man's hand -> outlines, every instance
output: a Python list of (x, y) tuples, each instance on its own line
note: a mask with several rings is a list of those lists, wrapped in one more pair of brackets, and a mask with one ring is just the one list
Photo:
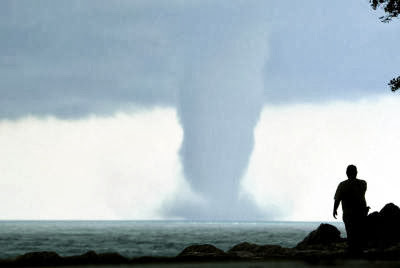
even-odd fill
[(340, 202), (340, 201), (339, 199), (335, 199), (333, 210), (333, 216), (336, 220), (337, 212), (337, 210), (339, 206)]

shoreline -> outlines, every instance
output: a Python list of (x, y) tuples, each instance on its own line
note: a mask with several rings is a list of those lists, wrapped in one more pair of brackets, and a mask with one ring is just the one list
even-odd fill
[(312, 231), (299, 243), (293, 247), (285, 247), (269, 244), (261, 245), (244, 242), (237, 244), (225, 251), (210, 244), (193, 244), (185, 248), (177, 255), (172, 257), (154, 256), (148, 256), (128, 258), (116, 252), (100, 253), (89, 251), (81, 255), (61, 256), (53, 251), (29, 252), (10, 259), (0, 259), (0, 267), (43, 267), (47, 266), (80, 267), (92, 267), (96, 266), (109, 267), (115, 266), (156, 267), (160, 266), (179, 267), (200, 267), (204, 266), (221, 267), (262, 267), (270, 265), (276, 267), (291, 267), (295, 265), (299, 267), (307, 267), (311, 265), (315, 267), (333, 267), (347, 267), (357, 265), (361, 267), (400, 267), (400, 244), (397, 220), (393, 220), (390, 215), (400, 215), (400, 209), (392, 204), (387, 204), (380, 213), (373, 213), (368, 216), (372, 226), (385, 228), (371, 229), (371, 231), (382, 230), (378, 237), (374, 232), (369, 233), (370, 237), (366, 237), (364, 248), (356, 253), (348, 251), (347, 239), (340, 237), (340, 231), (333, 225), (321, 223), (318, 228)]
[(14, 258), (4, 259), (0, 259), (0, 267), (46, 267), (50, 266), (75, 267), (115, 267), (116, 264), (120, 267), (157, 267), (161, 265), (164, 267), (270, 267), (268, 266), (277, 267), (310, 267), (350, 267), (400, 267), (400, 245), (384, 249), (373, 249), (365, 250), (361, 253), (357, 255), (350, 255), (346, 250), (346, 242), (342, 241), (334, 244), (308, 248), (286, 248), (275, 245), (261, 245), (251, 244), (246, 242), (236, 245), (226, 252), (211, 245), (207, 244), (189, 246), (176, 256), (172, 257), (152, 256), (148, 256), (129, 258), (123, 256), (118, 253), (97, 253), (93, 251), (89, 251), (84, 254), (69, 256), (61, 256), (54, 252), (49, 251), (35, 252), (29, 252)]
[[(136, 264), (126, 264), (118, 265), (119, 268), (129, 268), (133, 267), (138, 268), (152, 268), (163, 267), (170, 268), (168, 267), (187, 268), (202, 268), (206, 267), (229, 268), (229, 267), (236, 268), (246, 267), (249, 268), (276, 267), (281, 268), (297, 267), (300, 268), (310, 268), (308, 267), (319, 268), (339, 267), (348, 268), (375, 268), (379, 267), (386, 268), (399, 268), (400, 262), (396, 261), (377, 261), (355, 260), (339, 260), (334, 262), (310, 263), (298, 260), (255, 260), (253, 261), (240, 261), (232, 262), (234, 261), (220, 262), (193, 262), (171, 263), (158, 263)], [(99, 267), (95, 265), (79, 265), (75, 266), (63, 266), (66, 268), (84, 268)], [(116, 265), (101, 265), (102, 268), (114, 268)]]
[(195, 258), (195, 259), (171, 257), (140, 257), (123, 262), (107, 262), (87, 261), (73, 263), (69, 262), (59, 262), (55, 263), (51, 261), (47, 263), (43, 260), (38, 262), (30, 261), (28, 263), (15, 261), (7, 262), (0, 261), (0, 267), (46, 267), (85, 268), (96, 267), (108, 268), (118, 266), (119, 268), (138, 267), (145, 267), (149, 268), (158, 267), (172, 267), (189, 268), (212, 267), (219, 267), (223, 268), (232, 267), (247, 267), (251, 268), (264, 267), (279, 267), (283, 268), (290, 267), (312, 267), (316, 268), (331, 267), (363, 267), (367, 268), (380, 267), (387, 267), (389, 268), (400, 267), (400, 259), (390, 260), (376, 259), (354, 258), (340, 258), (342, 257), (324, 259), (316, 258), (318, 259), (296, 258), (267, 258), (263, 259), (255, 258), (226, 258), (222, 259), (208, 258)]

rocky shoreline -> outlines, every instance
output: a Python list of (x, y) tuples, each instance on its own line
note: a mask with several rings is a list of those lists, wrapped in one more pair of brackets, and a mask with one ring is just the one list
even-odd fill
[(61, 256), (54, 252), (30, 252), (11, 259), (0, 260), (0, 267), (45, 266), (61, 266), (117, 264), (178, 263), (192, 262), (263, 261), (273, 261), (277, 260), (292, 261), (299, 260), (314, 263), (354, 259), (375, 261), (379, 260), (400, 262), (400, 208), (391, 203), (386, 205), (380, 212), (373, 212), (366, 218), (366, 247), (356, 255), (348, 253), (346, 239), (340, 237), (340, 231), (335, 227), (329, 224), (322, 224), (308, 235), (298, 244), (292, 248), (287, 248), (276, 245), (259, 245), (246, 242), (235, 245), (226, 252), (210, 244), (192, 245), (186, 248), (175, 257), (161, 257), (147, 256), (131, 258), (124, 257), (118, 253), (98, 253), (91, 251), (81, 255), (71, 256)]
[(54, 252), (32, 252), (24, 254), (12, 259), (0, 260), (0, 267), (46, 266), (89, 265), (116, 264), (129, 264), (162, 263), (197, 262), (245, 261), (292, 260), (299, 260), (313, 263), (317, 263), (329, 261), (359, 259), (377, 261), (378, 260), (400, 261), (400, 244), (388, 248), (380, 249), (368, 249), (356, 256), (347, 253), (346, 249), (347, 247), (345, 242), (335, 243), (319, 246), (315, 245), (304, 248), (286, 248), (275, 245), (258, 245), (245, 242), (236, 245), (226, 252), (209, 244), (187, 246), (181, 253), (175, 257), (158, 257), (148, 256), (132, 258), (127, 258), (117, 253), (105, 253), (97, 254), (93, 250), (81, 255), (63, 257)]

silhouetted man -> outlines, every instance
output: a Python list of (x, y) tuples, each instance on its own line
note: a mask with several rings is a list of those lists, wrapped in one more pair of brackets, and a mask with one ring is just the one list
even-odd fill
[(346, 172), (348, 179), (340, 183), (337, 188), (334, 199), (335, 199), (333, 212), (333, 216), (336, 220), (338, 206), (342, 201), (343, 219), (346, 230), (348, 243), (350, 251), (358, 251), (361, 249), (363, 237), (363, 228), (365, 224), (365, 217), (367, 214), (369, 209), (366, 204), (365, 195), (367, 188), (367, 183), (363, 180), (357, 179), (357, 168), (353, 165), (348, 165)]

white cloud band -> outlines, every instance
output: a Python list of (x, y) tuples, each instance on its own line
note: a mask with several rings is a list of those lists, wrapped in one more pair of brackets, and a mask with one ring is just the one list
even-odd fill
[(2, 219), (151, 219), (160, 218), (159, 210), (164, 201), (171, 199), (176, 192), (184, 187), (178, 151), (182, 142), (183, 134), (174, 109), (155, 109), (131, 114), (121, 113), (108, 117), (94, 117), (78, 120), (61, 120), (54, 118), (41, 119), (32, 117), (14, 121), (0, 121), (0, 130), (0, 214)]
[(397, 164), (400, 150), (400, 122), (398, 118), (400, 111), (400, 99), (396, 96), (391, 96), (352, 102), (335, 102), (315, 105), (265, 106), (258, 124), (255, 130), (255, 148), (252, 154), (247, 172), (242, 183), (244, 190), (252, 195), (260, 207), (266, 208), (277, 207), (282, 211), (280, 219), (299, 220), (331, 220), (334, 193), (339, 182), (346, 179), (345, 170), (348, 164), (356, 164), (359, 170), (359, 177), (368, 181), (367, 201), (373, 210), (379, 210), (388, 202), (400, 203), (398, 192), (400, 172)]

